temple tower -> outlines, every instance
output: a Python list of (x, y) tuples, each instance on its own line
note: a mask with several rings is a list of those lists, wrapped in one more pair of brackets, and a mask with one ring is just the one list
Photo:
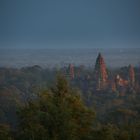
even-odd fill
[(134, 69), (132, 65), (129, 65), (128, 69), (129, 71), (129, 78), (130, 86), (134, 86), (135, 82), (135, 73)]
[(104, 59), (101, 54), (100, 52), (98, 56), (99, 57), (97, 57), (95, 65), (94, 74), (96, 85), (96, 89), (99, 90), (106, 88), (108, 79), (108, 76), (106, 66)]
[(69, 67), (69, 74), (71, 79), (74, 79), (75, 75), (74, 72), (74, 68), (73, 64), (70, 64)]

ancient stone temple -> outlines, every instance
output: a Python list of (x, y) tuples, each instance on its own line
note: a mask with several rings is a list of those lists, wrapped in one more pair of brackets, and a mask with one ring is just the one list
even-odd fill
[(123, 87), (127, 87), (128, 85), (128, 80), (123, 79), (118, 73), (115, 78), (115, 82), (117, 86)]
[(74, 68), (73, 64), (70, 64), (69, 67), (69, 74), (71, 79), (74, 79)]
[(135, 82), (135, 73), (134, 69), (132, 65), (129, 65), (128, 69), (129, 71), (129, 78), (130, 86), (134, 86)]
[(108, 76), (106, 66), (104, 59), (101, 54), (100, 52), (96, 60), (94, 72), (94, 77), (96, 84), (96, 89), (99, 90), (105, 89), (107, 86)]

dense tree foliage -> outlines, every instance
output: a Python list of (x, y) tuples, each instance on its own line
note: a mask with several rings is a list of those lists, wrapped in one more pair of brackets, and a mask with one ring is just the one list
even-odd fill
[[(23, 69), (0, 68), (0, 140), (50, 140), (64, 140), (62, 139), (69, 140), (140, 140), (140, 92), (138, 89), (135, 93), (128, 91), (124, 96), (120, 96), (118, 92), (112, 92), (109, 90), (99, 92), (95, 92), (93, 85), (94, 83), (92, 76), (93, 70), (80, 67), (75, 68), (75, 78), (71, 81), (66, 74), (67, 81), (63, 76), (58, 76), (58, 77), (54, 85), (54, 78), (57, 72), (56, 68), (52, 70), (47, 69), (43, 69), (38, 66), (32, 66), (34, 67), (22, 68)], [(139, 75), (140, 75), (139, 70), (136, 69), (136, 78), (138, 82), (138, 86), (140, 82)], [(122, 75), (125, 74), (125, 68), (121, 68), (120, 72)], [(119, 72), (117, 69), (114, 73)], [(48, 90), (44, 90), (47, 86)], [(74, 88), (80, 89), (80, 91), (75, 89)]]
[(9, 125), (1, 124), (0, 125), (0, 140), (13, 140), (11, 130)]
[(70, 89), (67, 82), (64, 78), (59, 76), (57, 80), (56, 87), (52, 88), (51, 91), (47, 91), (40, 95), (39, 99), (35, 101), (29, 102), (27, 106), (22, 109), (20, 113), (20, 124), (19, 139), (28, 140), (26, 139), (33, 140), (65, 140), (73, 140), (86, 139), (90, 139), (88, 138), (91, 134), (94, 120), (95, 113), (84, 105), (79, 95), (74, 90)]

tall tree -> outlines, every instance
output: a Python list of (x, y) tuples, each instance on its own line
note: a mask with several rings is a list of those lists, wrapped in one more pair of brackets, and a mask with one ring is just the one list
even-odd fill
[(92, 127), (94, 119), (95, 113), (84, 105), (78, 93), (74, 90), (70, 88), (68, 83), (66, 79), (62, 76), (58, 76), (56, 84), (51, 90), (43, 92), (36, 101), (32, 101), (20, 111), (19, 115), (20, 115), (19, 139), (22, 140), (28, 139), (31, 140), (75, 140), (90, 139), (90, 135), (92, 132)]

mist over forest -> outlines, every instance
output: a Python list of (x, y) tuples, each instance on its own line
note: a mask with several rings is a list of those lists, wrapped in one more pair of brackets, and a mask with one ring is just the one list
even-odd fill
[(51, 48), (31, 48), (33, 47), (27, 48), (0, 48), (0, 66), (3, 67), (12, 67), (19, 68), (23, 67), (28, 66), (38, 65), (45, 68), (50, 68), (57, 67), (59, 68), (63, 66), (67, 66), (68, 64), (72, 63), (77, 66), (80, 65), (84, 65), (87, 67), (94, 67), (94, 62), (95, 64), (96, 57), (99, 52), (103, 53), (106, 59), (106, 63), (108, 67), (114, 68), (126, 66), (130, 64), (132, 64), (135, 66), (139, 66), (140, 61), (139, 57), (140, 51), (140, 49), (136, 47), (131, 48), (122, 47), (112, 48), (101, 47), (97, 48), (93, 46), (93, 49), (92, 47), (82, 48), (77, 47), (73, 48), (61, 48), (57, 47)]

